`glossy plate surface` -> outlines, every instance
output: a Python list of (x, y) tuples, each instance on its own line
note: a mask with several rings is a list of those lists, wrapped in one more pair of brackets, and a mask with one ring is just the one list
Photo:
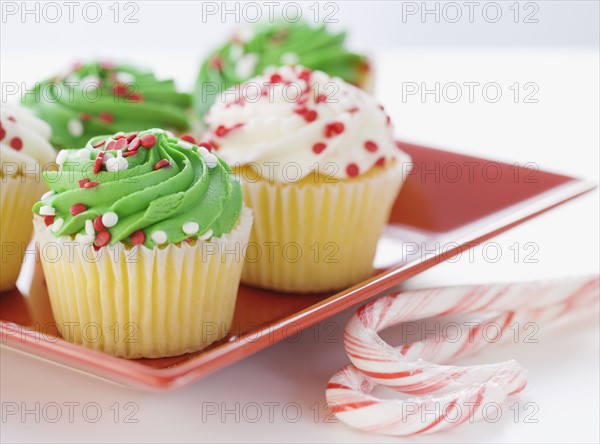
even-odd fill
[(388, 224), (379, 242), (376, 260), (377, 271), (372, 278), (334, 294), (306, 295), (282, 294), (241, 286), (239, 290), (233, 328), (227, 338), (200, 352), (170, 358), (129, 360), (117, 358), (68, 343), (57, 336), (40, 265), (29, 259), (19, 283), (21, 291), (15, 290), (0, 295), (0, 331), (2, 344), (126, 385), (159, 390), (168, 390), (180, 388), (206, 375), (298, 332), (340, 311), (359, 303), (400, 282), (516, 225), (594, 188), (593, 184), (569, 177), (537, 170), (530, 165), (517, 166), (399, 142), (400, 147), (412, 156), (414, 167), (395, 204)]

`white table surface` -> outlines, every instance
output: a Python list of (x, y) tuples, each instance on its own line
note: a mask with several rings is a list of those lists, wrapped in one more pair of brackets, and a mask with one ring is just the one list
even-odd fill
[[(530, 370), (529, 384), (524, 393), (509, 402), (497, 423), (481, 422), (446, 433), (402, 439), (359, 433), (336, 421), (329, 423), (325, 409), (324, 388), (331, 375), (348, 362), (338, 333), (332, 343), (322, 339), (336, 325), (340, 333), (352, 310), (346, 311), (308, 330), (298, 342), (281, 342), (176, 393), (152, 394), (120, 386), (1, 347), (1, 396), (3, 411), (16, 403), (20, 409), (41, 410), (40, 419), (31, 414), (2, 417), (2, 442), (382, 442), (597, 442), (599, 438), (599, 324), (597, 311), (579, 322), (552, 331), (542, 329), (537, 344), (519, 343), (490, 348), (458, 363), (480, 363), (515, 358)], [(597, 50), (555, 49), (434, 50), (430, 49), (375, 53), (379, 96), (396, 122), (398, 135), (408, 140), (501, 160), (536, 163), (542, 168), (598, 181), (599, 105)], [(443, 263), (403, 284), (405, 288), (550, 278), (598, 272), (598, 192), (593, 192), (492, 239), (500, 245), (504, 257), (496, 263), (486, 262), (478, 246), (471, 257), (465, 253), (457, 263)], [(498, 82), (504, 94), (499, 103), (488, 103), (476, 94), (474, 103), (435, 103), (431, 97), (424, 103), (412, 96), (403, 104), (401, 82), (427, 82), (429, 86), (435, 82)], [(63, 53), (2, 57), (2, 81), (31, 81), (44, 76), (69, 59)], [(178, 66), (182, 86), (192, 84), (197, 61), (174, 54), (157, 68), (161, 74), (169, 74), (168, 66)], [(509, 88), (514, 82), (539, 84), (538, 103), (514, 103)], [(510, 246), (532, 242), (538, 245), (537, 264), (514, 260)], [(51, 424), (42, 414), (54, 415), (52, 402), (61, 406), (62, 418)], [(132, 405), (137, 408), (133, 422), (125, 422), (124, 414), (132, 411)], [(137, 61), (152, 65), (152, 56), (139, 55)], [(93, 424), (94, 406), (101, 408), (101, 418)], [(524, 420), (524, 413), (531, 413), (533, 422)], [(69, 418), (69, 405), (73, 405), (73, 418)], [(521, 416), (517, 419), (514, 412), (520, 408)], [(257, 412), (263, 415), (254, 422)]]

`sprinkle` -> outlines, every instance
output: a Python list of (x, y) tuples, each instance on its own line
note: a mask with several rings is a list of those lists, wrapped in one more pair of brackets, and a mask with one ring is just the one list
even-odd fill
[(16, 150), (21, 150), (23, 145), (22, 139), (18, 137), (15, 137), (11, 139), (9, 144), (10, 144), (11, 147)]
[(93, 224), (94, 229), (99, 232), (103, 231), (106, 227), (103, 225), (102, 220), (102, 216), (99, 215), (94, 219)]
[(165, 232), (160, 230), (159, 230), (152, 233), (151, 238), (156, 244), (163, 244), (167, 242), (167, 236)]
[(210, 152), (205, 148), (204, 147), (200, 147), (199, 151), (203, 159), (209, 168), (213, 168), (217, 166), (219, 162), (218, 163), (218, 158)]
[(127, 148), (128, 151), (136, 151), (139, 146), (140, 146), (141, 142), (140, 138), (136, 136), (129, 142), (129, 144)]
[(140, 132), (134, 132), (126, 135), (125, 137), (127, 141), (127, 142), (131, 142), (134, 138), (136, 138), (139, 133)]
[(168, 160), (164, 159), (159, 160), (154, 166), (154, 170), (158, 170), (168, 166), (171, 166), (171, 164)]
[(125, 133), (122, 131), (120, 131), (116, 133), (113, 136), (113, 137), (115, 140), (125, 137)]
[(350, 163), (346, 168), (346, 174), (350, 177), (354, 177), (358, 175), (359, 174), (359, 170), (358, 166), (354, 163)]
[(347, 110), (347, 112), (351, 114), (355, 113), (359, 111), (359, 108), (355, 106), (356, 107), (353, 107)]
[(107, 231), (102, 231), (97, 234), (94, 244), (98, 247), (102, 247), (106, 245), (107, 245), (110, 240), (111, 237), (109, 232)]
[(79, 180), (79, 187), (82, 188), (92, 188), (97, 186), (100, 184), (97, 182), (93, 182), (86, 178)]
[(0, 122), (0, 140), (2, 140), (4, 139), (6, 135), (6, 131), (1, 124)]
[(212, 237), (213, 233), (213, 231), (214, 230), (210, 229), (206, 232), (197, 238), (200, 240), (206, 240)]
[(42, 195), (41, 200), (43, 201), (51, 197), (55, 194), (55, 191), (49, 191)]
[(304, 107), (302, 107), (300, 108), (294, 109), (293, 113), (303, 116), (307, 113), (308, 109)]
[(306, 122), (312, 122), (316, 119), (318, 115), (316, 111), (312, 110), (308, 110), (304, 115), (304, 118)]
[(95, 160), (94, 164), (93, 171), (94, 174), (98, 174), (100, 171), (102, 166), (104, 154), (104, 152), (100, 152)]
[(45, 205), (40, 207), (39, 214), (43, 216), (54, 216), (56, 212), (54, 207), (53, 207), (49, 205)]
[(190, 143), (186, 141), (182, 140), (178, 140), (177, 144), (178, 144), (179, 147), (186, 149), (192, 149), (193, 147), (194, 146)]
[(210, 64), (213, 69), (215, 69), (221, 71), (223, 67), (223, 59), (219, 56), (215, 56), (211, 59)]
[[(128, 168), (128, 162), (122, 155), (121, 151), (119, 151), (120, 156), (116, 158), (112, 158), (108, 159), (106, 163), (106, 167), (107, 171), (116, 172), (122, 170), (124, 170)], [(124, 140), (126, 139), (122, 139), (120, 140)]]
[(238, 78), (244, 79), (249, 78), (253, 76), (257, 65), (259, 60), (258, 54), (254, 53), (247, 53), (240, 57), (237, 62), (235, 66), (235, 72)]
[(97, 148), (101, 147), (102, 146), (106, 143), (106, 139), (102, 139), (104, 140), (101, 140), (93, 144), (92, 147)]
[(377, 144), (375, 142), (368, 140), (370, 141), (366, 141), (364, 144), (365, 149), (370, 152), (376, 152), (378, 148)]
[(79, 116), (80, 120), (85, 121), (90, 121), (92, 118), (91, 114), (83, 112), (78, 114), (80, 115)]
[(381, 157), (376, 161), (375, 166), (381, 167), (384, 166), (385, 162), (385, 157)]
[(115, 74), (115, 78), (120, 82), (125, 83), (131, 83), (135, 81), (135, 76), (127, 72), (123, 71), (120, 71)]
[(181, 136), (181, 139), (192, 144), (197, 144), (196, 140), (195, 139), (192, 135), (188, 134), (185, 134)]
[(140, 142), (141, 146), (148, 149), (153, 147), (156, 143), (156, 137), (154, 134), (148, 133), (150, 134), (146, 134), (141, 137), (140, 138)]
[(334, 123), (327, 124), (325, 127), (325, 137), (329, 138), (340, 134), (344, 131), (345, 128), (343, 123), (341, 122), (332, 122)]
[(93, 223), (92, 219), (87, 219), (85, 222), (85, 231), (88, 236), (94, 236), (95, 234)]
[(62, 227), (64, 223), (64, 219), (62, 218), (56, 218), (54, 221), (54, 222), (51, 227), (52, 231), (56, 231), (55, 232), (59, 231)]
[(84, 128), (82, 123), (80, 120), (76, 119), (72, 119), (68, 121), (67, 125), (67, 129), (70, 135), (74, 137), (78, 137), (82, 136), (84, 132)]
[(109, 124), (112, 123), (114, 123), (114, 117), (109, 113), (105, 112), (101, 112), (100, 114), (99, 112), (98, 118), (99, 120)]
[(323, 103), (327, 101), (327, 95), (323, 94), (319, 94), (316, 99), (316, 103)]
[(279, 74), (276, 73), (271, 75), (270, 80), (271, 83), (280, 83), (282, 80), (282, 78), (280, 74)]
[(63, 149), (58, 154), (55, 161), (58, 165), (62, 166), (66, 160), (68, 156), (68, 151)]
[(88, 149), (82, 148), (84, 149), (79, 150), (77, 154), (77, 155), (79, 158), (89, 160), (91, 155), (90, 151)]
[(213, 144), (212, 146), (211, 142), (202, 142), (197, 145), (201, 148), (204, 148), (210, 151), (214, 149)]
[(321, 142), (320, 142), (313, 145), (312, 150), (315, 154), (319, 154), (326, 149), (326, 144)]
[(44, 218), (44, 222), (46, 226), (49, 226), (53, 224), (55, 219), (55, 216), (45, 216)]
[(7, 119), (12, 122), (15, 123), (16, 123), (16, 120), (14, 116), (9, 116)]
[(123, 153), (123, 157), (128, 157), (134, 155), (138, 153), (138, 149), (134, 150), (127, 151)]
[(75, 216), (87, 210), (87, 208), (84, 204), (80, 203), (78, 203), (71, 206), (70, 210), (70, 214), (73, 216)]
[(117, 214), (113, 212), (108, 212), (103, 215), (101, 219), (103, 226), (109, 228), (115, 226), (118, 222), (119, 219)]
[(298, 77), (300, 80), (304, 80), (307, 84), (309, 83), (311, 75), (311, 71), (306, 69), (305, 69), (301, 71), (301, 72), (298, 76)]
[(114, 150), (121, 150), (125, 148), (128, 144), (127, 139), (124, 137), (118, 139), (115, 145)]
[(228, 133), (228, 129), (223, 125), (220, 125), (216, 128), (215, 133), (217, 137), (223, 137)]
[(195, 222), (191, 221), (183, 224), (182, 229), (182, 230), (185, 234), (190, 235), (196, 234), (199, 230), (199, 224)]
[(105, 150), (109, 151), (114, 150), (116, 145), (116, 141), (114, 140), (112, 140), (106, 145)]
[(140, 245), (144, 243), (145, 241), (145, 235), (143, 231), (142, 230), (138, 230), (136, 231), (130, 235), (130, 240), (131, 244), (136, 245)]

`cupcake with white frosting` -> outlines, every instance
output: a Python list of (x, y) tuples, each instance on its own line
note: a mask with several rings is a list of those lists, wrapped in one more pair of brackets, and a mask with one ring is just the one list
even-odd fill
[(209, 127), (205, 143), (233, 167), (242, 180), (246, 204), (254, 210), (255, 220), (242, 277), (243, 282), (260, 287), (292, 292), (318, 292), (344, 288), (370, 276), (373, 272), (373, 261), (377, 242), (408, 169), (409, 157), (397, 147), (389, 117), (373, 97), (356, 87), (319, 71), (311, 71), (305, 68), (285, 66), (276, 70), (268, 70), (262, 75), (223, 93), (204, 118)]
[(0, 292), (13, 288), (19, 274), (26, 248), (32, 236), (32, 222), (31, 207), (46, 188), (41, 178), (41, 171), (51, 166), (56, 153), (48, 141), (51, 133), (50, 127), (43, 121), (37, 118), (28, 110), (19, 106), (3, 104), (0, 110), (0, 160), (1, 164), (0, 177), (1, 182), (0, 191), (1, 204), (0, 209), (0, 243), (2, 250), (2, 262), (0, 268)]

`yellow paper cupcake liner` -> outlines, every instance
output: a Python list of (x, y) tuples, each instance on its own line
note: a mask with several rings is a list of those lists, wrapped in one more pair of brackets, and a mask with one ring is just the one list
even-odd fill
[(151, 358), (171, 356), (197, 351), (224, 337), (231, 326), (242, 267), (244, 254), (252, 223), (252, 212), (244, 207), (238, 226), (221, 238), (150, 249), (145, 247), (127, 248), (121, 243), (95, 251), (90, 243), (79, 242), (66, 236), (56, 238), (38, 217), (34, 220), (35, 238), (38, 244), (54, 317), (63, 337), (68, 341), (117, 356), (129, 358)]
[(242, 275), (243, 282), (254, 286), (288, 292), (320, 292), (344, 288), (369, 277), (373, 272), (373, 262), (377, 243), (406, 174), (401, 162), (383, 168), (375, 168), (361, 176), (329, 183), (325, 181), (312, 181), (307, 177), (297, 184), (279, 183), (261, 180), (251, 182), (242, 180), (244, 189), (245, 203), (254, 210), (254, 223), (246, 256), (246, 262)]
[(33, 216), (31, 209), (34, 204), (45, 191), (45, 185), (40, 181), (19, 175), (15, 176), (2, 175), (0, 179), (0, 245), (1, 249), (0, 278), (0, 291), (8, 290), (14, 287), (20, 271), (28, 244), (32, 236), (32, 222)]

